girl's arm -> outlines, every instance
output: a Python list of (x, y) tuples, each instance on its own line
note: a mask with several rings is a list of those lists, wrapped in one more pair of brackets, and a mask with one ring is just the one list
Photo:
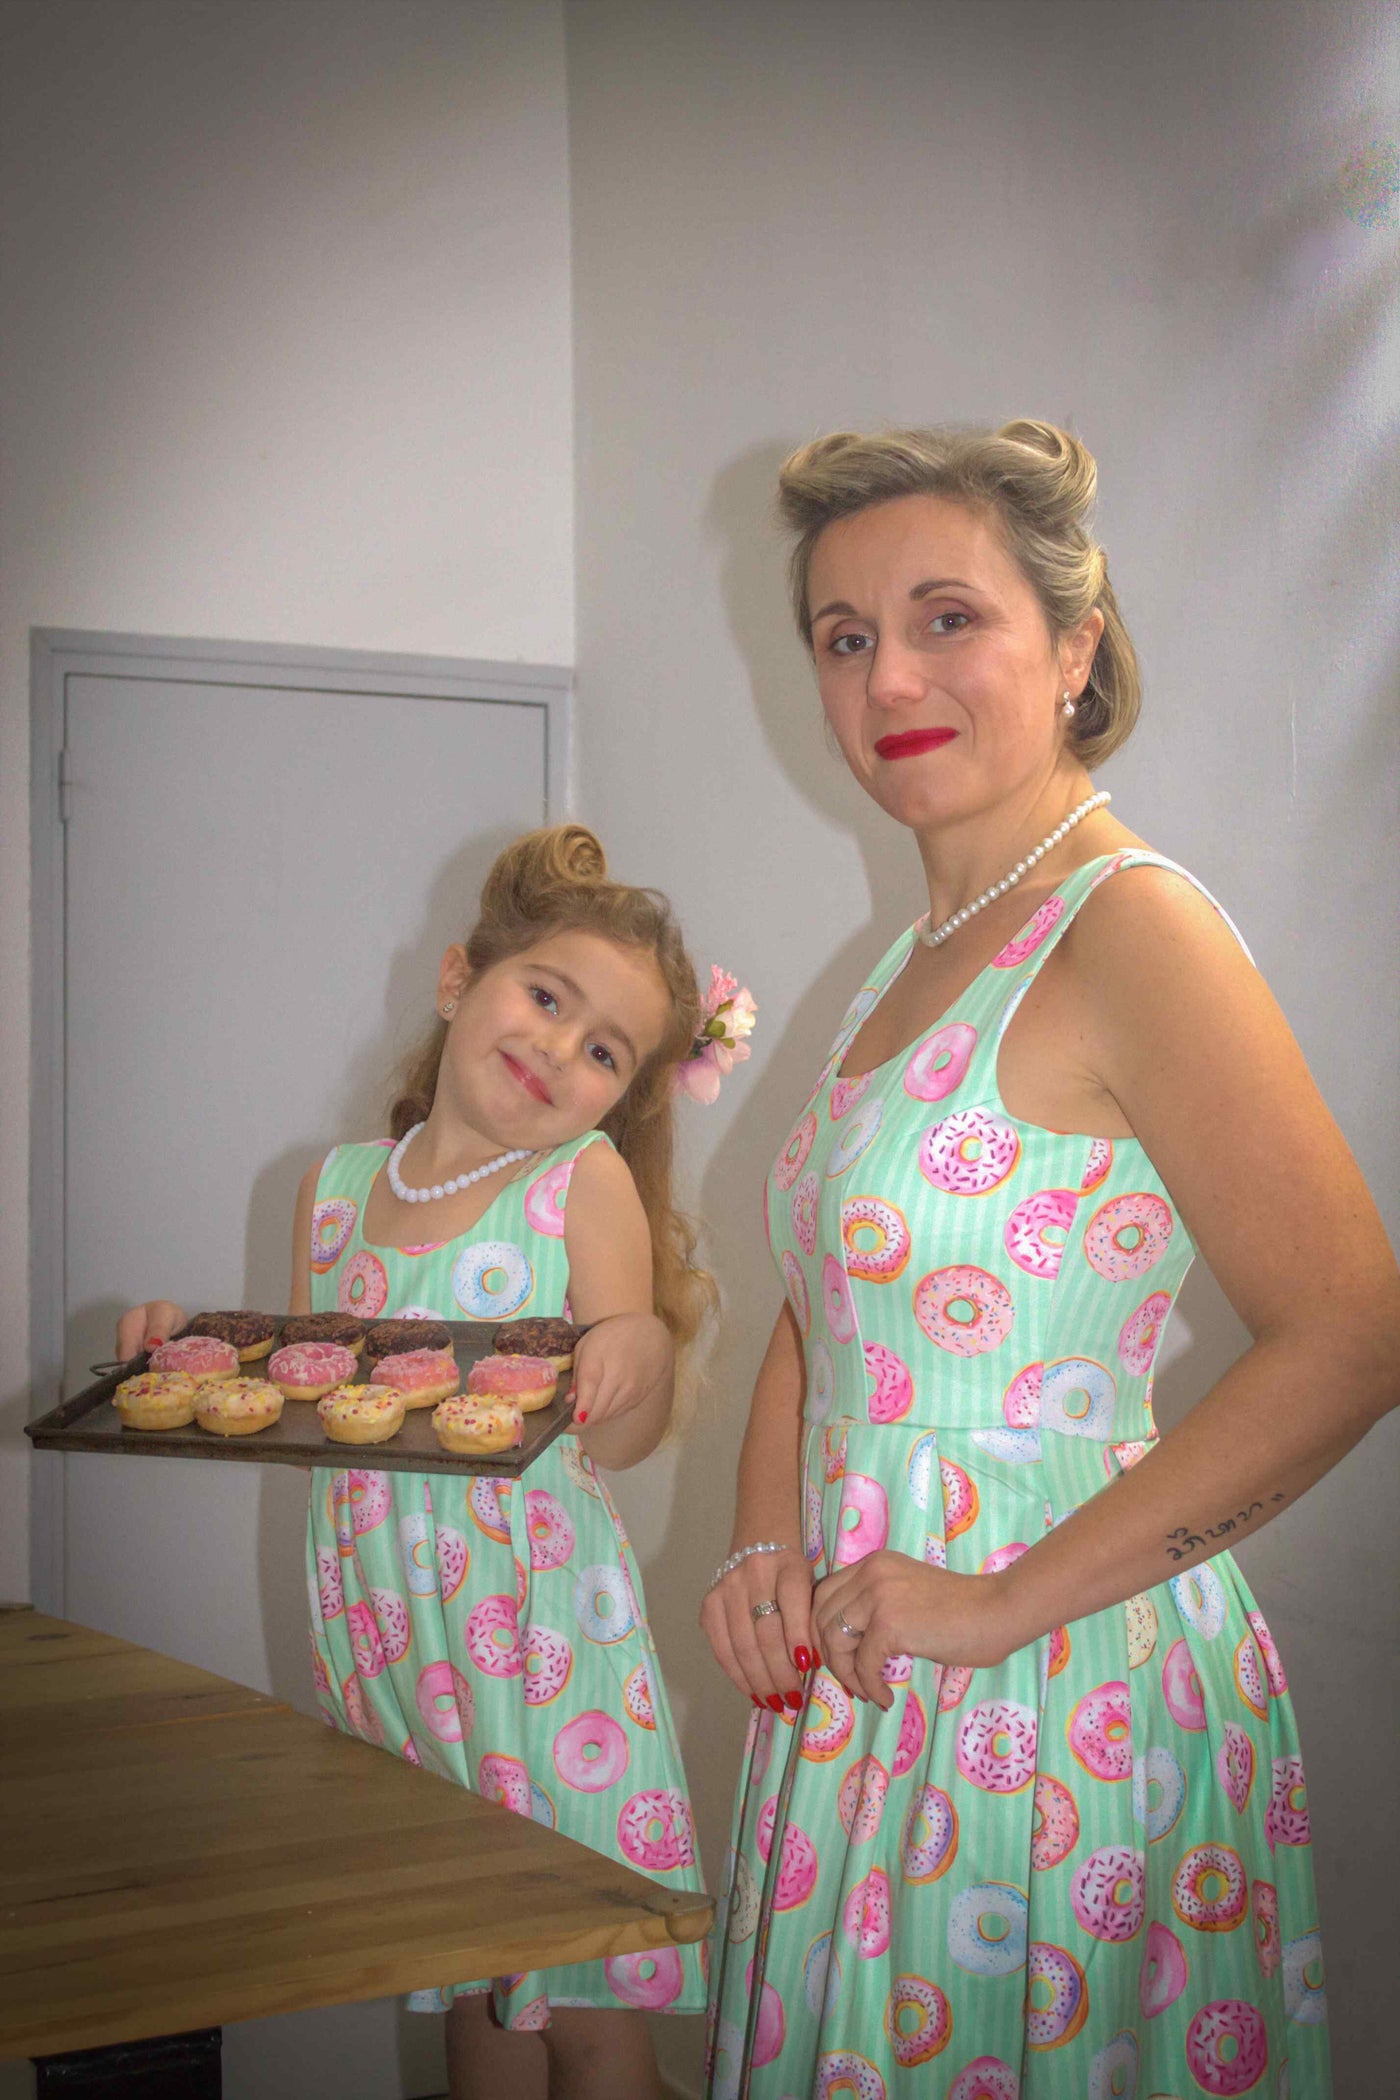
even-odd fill
[[(706, 1594), (699, 1620), (722, 1667), (738, 1687), (779, 1710), (785, 1702), (795, 1710), (800, 1705), (799, 1682), (816, 1660), (810, 1618), (812, 1589), (810, 1568), (802, 1546), (801, 1462), (805, 1373), (801, 1342), (794, 1315), (786, 1302), (778, 1317), (758, 1376), (739, 1464), (735, 1519), (730, 1552), (759, 1541), (784, 1546), (782, 1553), (751, 1555)], [(771, 1599), (780, 1611), (753, 1620), (752, 1607)]]
[(619, 1471), (637, 1464), (658, 1446), (668, 1423), (674, 1392), (674, 1349), (668, 1331), (653, 1310), (652, 1248), (648, 1221), (628, 1167), (611, 1146), (596, 1142), (576, 1157), (565, 1212), (565, 1239), (569, 1268), (569, 1303), (573, 1319), (592, 1328), (577, 1347), (574, 1366), (575, 1420), (582, 1445), (595, 1463)]
[(1135, 870), (1105, 884), (1081, 915), (1068, 960), (1082, 1021), (1081, 1061), (1141, 1141), (1229, 1300), (1254, 1339), (1249, 1350), (1142, 1462), (1085, 1503), (999, 1576), (947, 1576), (887, 1553), (829, 1579), (818, 1597), (818, 1639), (843, 1614), (869, 1634), (859, 1648), (836, 1631), (830, 1650), (838, 1669), (878, 1697), (875, 1651), (924, 1653), (949, 1663), (991, 1663), (1049, 1631), (1166, 1580), (1260, 1529), (1334, 1465), (1400, 1398), (1400, 1280), (1374, 1205), (1273, 998), (1209, 903), (1160, 870)]
[[(186, 1315), (177, 1304), (155, 1300), (129, 1309), (119, 1320), (116, 1336), (116, 1355), (122, 1362), (131, 1359), (143, 1348), (149, 1350), (176, 1332), (185, 1323)], [(300, 1185), (294, 1214), (292, 1271), (289, 1311), (294, 1314), (310, 1312), (310, 1251), (313, 1208), (320, 1167), (312, 1166)]]

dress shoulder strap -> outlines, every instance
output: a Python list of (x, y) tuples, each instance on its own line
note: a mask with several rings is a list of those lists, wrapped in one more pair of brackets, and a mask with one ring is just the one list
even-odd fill
[(1145, 848), (1131, 848), (1093, 860), (1074, 870), (994, 959), (990, 970), (1013, 973), (1017, 992), (1022, 991), (1036, 975), (1074, 921), (1082, 907), (1101, 884), (1129, 868), (1155, 866), (1183, 879), (1211, 904), (1251, 962), (1252, 955), (1240, 931), (1205, 885), (1193, 873), (1162, 855)]
[(322, 1163), (316, 1193), (318, 1202), (327, 1199), (348, 1199), (361, 1208), (394, 1142), (386, 1139), (366, 1142), (339, 1143), (331, 1147)]

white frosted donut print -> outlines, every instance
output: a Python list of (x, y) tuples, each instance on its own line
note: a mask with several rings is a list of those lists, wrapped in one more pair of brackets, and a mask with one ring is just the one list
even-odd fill
[(1046, 1432), (1107, 1442), (1112, 1432), (1116, 1402), (1116, 1383), (1107, 1368), (1086, 1358), (1070, 1357), (1044, 1365), (1041, 1389), (1041, 1429)]
[(828, 1157), (825, 1171), (827, 1178), (835, 1178), (847, 1170), (866, 1152), (878, 1133), (883, 1117), (883, 1100), (877, 1095), (864, 1099), (843, 1124), (840, 1134)]
[(1014, 1885), (1002, 1882), (985, 1882), (960, 1890), (950, 1907), (947, 1931), (948, 1951), (953, 1961), (967, 1972), (988, 1978), (1011, 1975), (1024, 1967), (1027, 1954), (1029, 1910), (1026, 1894)]
[(1170, 1579), (1170, 1587), (1179, 1612), (1188, 1625), (1206, 1640), (1217, 1638), (1226, 1621), (1228, 1606), (1225, 1590), (1217, 1573), (1208, 1563), (1202, 1563), (1194, 1569)]
[(1137, 2040), (1130, 2030), (1124, 2029), (1095, 2054), (1090, 2066), (1085, 2100), (1123, 2100), (1123, 2096), (1136, 2092), (1139, 2062)]
[(940, 1027), (918, 1045), (909, 1059), (903, 1075), (904, 1090), (912, 1098), (926, 1102), (940, 1101), (952, 1094), (965, 1078), (978, 1038), (976, 1029), (969, 1024), (956, 1022)]
[(1012, 1210), (1004, 1229), (1004, 1245), (1013, 1262), (1026, 1273), (1042, 1280), (1054, 1280), (1059, 1274), (1069, 1230), (1072, 1224), (1078, 1200), (1074, 1192), (1064, 1189), (1043, 1189), (1025, 1199)]
[(573, 1608), (580, 1629), (588, 1640), (604, 1645), (611, 1645), (627, 1637), (633, 1630), (635, 1618), (629, 1587), (620, 1567), (602, 1563), (585, 1567), (576, 1580), (573, 1595)]
[(468, 1245), (458, 1257), (452, 1272), (452, 1291), (457, 1304), (469, 1319), (500, 1321), (513, 1317), (528, 1302), (534, 1291), (534, 1271), (522, 1247), (507, 1241), (483, 1241)]
[(931, 1186), (946, 1193), (969, 1197), (983, 1196), (1001, 1185), (1017, 1167), (1021, 1149), (1020, 1137), (1011, 1122), (982, 1107), (956, 1110), (923, 1133), (918, 1146), (918, 1168)]
[(1011, 1330), (1014, 1317), (1014, 1302), (1005, 1284), (985, 1270), (969, 1265), (957, 1265), (929, 1273), (915, 1286), (914, 1313), (922, 1332), (938, 1347), (961, 1358), (971, 1358), (1002, 1346)]
[(1162, 1199), (1148, 1192), (1135, 1192), (1109, 1199), (1093, 1215), (1084, 1233), (1084, 1252), (1091, 1267), (1105, 1279), (1116, 1282), (1134, 1279), (1149, 1270), (1164, 1254), (1172, 1234), (1174, 1222), (1170, 1208)]

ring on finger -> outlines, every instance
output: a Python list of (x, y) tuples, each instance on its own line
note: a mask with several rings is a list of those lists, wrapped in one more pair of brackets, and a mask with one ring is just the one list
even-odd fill
[(864, 1630), (851, 1626), (842, 1613), (838, 1613), (838, 1622), (841, 1629), (849, 1638), (860, 1639)]
[(775, 1600), (766, 1600), (752, 1607), (750, 1611), (751, 1620), (756, 1621), (779, 1612), (779, 1607)]

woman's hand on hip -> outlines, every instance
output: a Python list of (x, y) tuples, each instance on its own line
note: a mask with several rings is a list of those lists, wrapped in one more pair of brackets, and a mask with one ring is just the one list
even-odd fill
[(721, 1667), (740, 1690), (777, 1711), (801, 1708), (803, 1680), (820, 1661), (813, 1639), (811, 1618), (812, 1572), (802, 1552), (789, 1547), (779, 1553), (751, 1554), (708, 1592), (701, 1605), (700, 1622)]
[(125, 1362), (167, 1340), (184, 1325), (187, 1317), (182, 1308), (171, 1301), (155, 1300), (131, 1308), (120, 1317), (116, 1331), (116, 1357)]
[(886, 1662), (893, 1656), (916, 1655), (950, 1666), (986, 1667), (1000, 1664), (1019, 1645), (1010, 1626), (1010, 1606), (998, 1575), (963, 1575), (936, 1568), (897, 1552), (881, 1550), (826, 1577), (815, 1589), (811, 1606), (815, 1636), (828, 1667), (848, 1691), (863, 1695), (887, 1710), (894, 1696), (882, 1673)]

